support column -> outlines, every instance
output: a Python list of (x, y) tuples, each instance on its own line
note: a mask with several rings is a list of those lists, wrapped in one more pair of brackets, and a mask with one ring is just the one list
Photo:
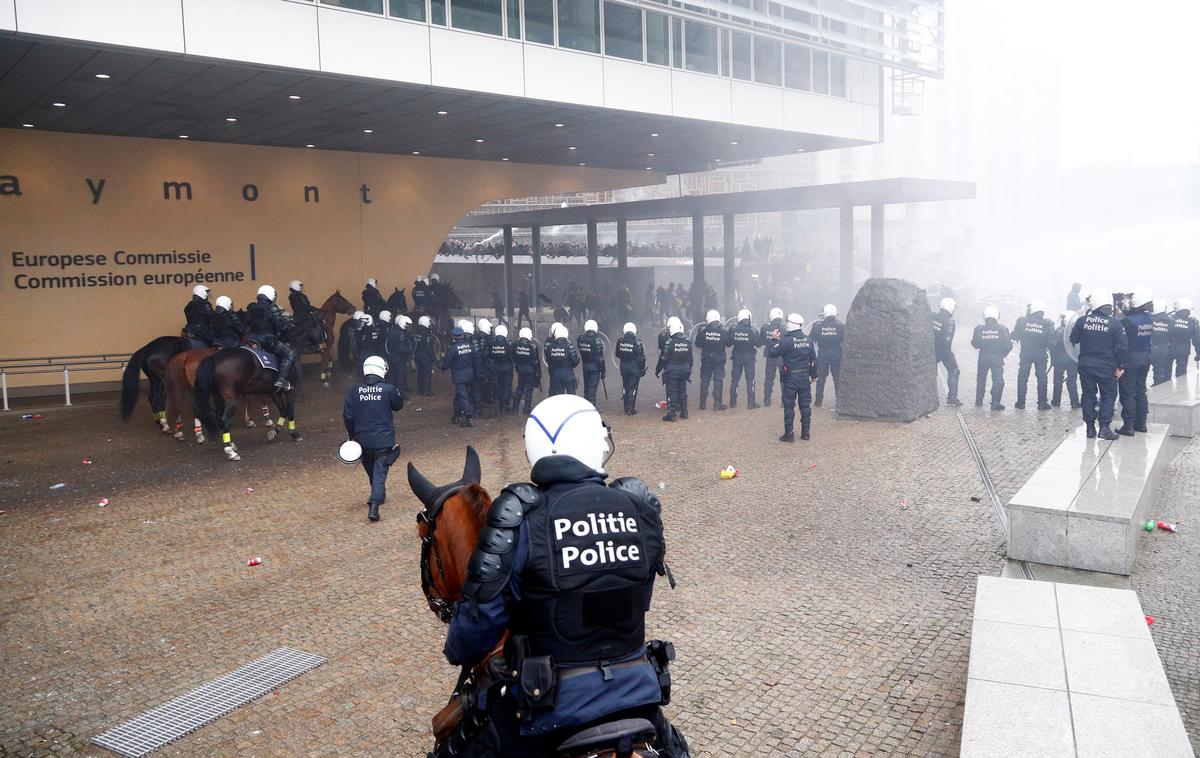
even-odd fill
[(884, 214), (885, 206), (881, 203), (872, 203), (871, 208), (871, 277), (884, 277)]
[(854, 295), (853, 289), (854, 271), (854, 206), (842, 206), (840, 210), (840, 281), (844, 310), (847, 311)]
[(537, 322), (540, 317), (541, 305), (542, 275), (542, 268), (540, 226), (535, 225), (531, 227), (531, 245), (533, 276), (533, 301), (535, 317), (535, 336), (537, 336), (536, 327)]
[(504, 257), (503, 275), (504, 279), (504, 312), (507, 319), (511, 321), (513, 314), (514, 288), (513, 275), (513, 232), (511, 226), (504, 226), (503, 231)]
[(693, 255), (692, 317), (694, 322), (699, 323), (704, 318), (704, 295), (706, 288), (705, 276), (704, 239), (704, 215), (698, 214), (692, 217)]
[(617, 263), (620, 281), (623, 285), (628, 286), (628, 262), (627, 258), (628, 254), (627, 243), (627, 222), (624, 218), (617, 221)]
[(587, 231), (587, 250), (589, 281), (589, 286), (592, 291), (598, 290), (598, 255), (597, 224), (595, 220), (589, 220), (586, 227)]
[(724, 257), (724, 303), (726, 319), (736, 315), (735, 290), (735, 255), (736, 251), (735, 234), (735, 215), (727, 212), (723, 217)]

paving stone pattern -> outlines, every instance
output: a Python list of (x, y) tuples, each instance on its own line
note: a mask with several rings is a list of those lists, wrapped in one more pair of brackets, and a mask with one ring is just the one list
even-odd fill
[[(244, 461), (224, 462), (218, 447), (176, 442), (152, 430), (143, 404), (128, 426), (117, 421), (113, 397), (89, 397), (71, 409), (42, 404), (43, 421), (21, 421), (16, 413), (0, 416), (0, 750), (0, 755), (104, 754), (87, 739), (284, 644), (325, 656), (329, 663), (164, 749), (162, 755), (421, 755), (429, 744), (429, 717), (442, 705), (456, 674), (440, 656), (444, 628), (424, 605), (417, 574), (416, 504), (396, 466), (380, 524), (365, 521), (365, 476), (333, 459), (341, 439), (340, 394), (307, 385), (299, 419), (305, 441), (266, 443), (262, 430), (234, 430)], [(603, 404), (617, 439), (613, 473), (645, 477), (664, 502), (670, 561), (680, 586), (674, 593), (661, 583), (648, 624), (651, 633), (676, 642), (675, 699), (668, 711), (701, 756), (948, 756), (958, 754), (976, 575), (999, 573), (1005, 552), (982, 489), (953, 413), (947, 408), (905, 425), (836, 420), (829, 405), (815, 412), (813, 442), (783, 445), (780, 408), (695, 412), (689, 421), (664, 425), (650, 406), (663, 390), (647, 379), (639, 417), (624, 417), (618, 398)], [(1194, 444), (1169, 473), (1163, 488), (1180, 506), (1162, 516), (1185, 520), (1182, 534), (1147, 539), (1134, 578), (1143, 603), (1159, 620), (1152, 631), (1193, 742), (1200, 722), (1194, 538), (1185, 524), (1200, 484), (1200, 450)], [(467, 441), (479, 448), (487, 488), (527, 476), (518, 418), (486, 420), (469, 432), (448, 426), (448, 386), (438, 383), (439, 398), (416, 398), (398, 417), (403, 454), (437, 482), (457, 477)], [(1012, 495), (1075, 419), (1070, 412), (968, 410), (967, 415), (1003, 496)], [(961, 349), (964, 389), (973, 386), (973, 357)], [(732, 482), (717, 478), (726, 463), (742, 470)]]

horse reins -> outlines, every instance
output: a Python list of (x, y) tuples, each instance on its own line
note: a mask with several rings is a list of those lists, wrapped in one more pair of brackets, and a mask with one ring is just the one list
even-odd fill
[(466, 486), (463, 481), (439, 488), (434, 492), (436, 496), (432, 504), (419, 512), (416, 517), (417, 523), (426, 525), (426, 535), (421, 538), (421, 561), (420, 565), (422, 589), (430, 609), (445, 623), (449, 623), (453, 615), (453, 608), (451, 603), (436, 595), (433, 585), (433, 574), (430, 562), (431, 552), (439, 573), (444, 580), (445, 574), (443, 562), (435, 540), (436, 524), (442, 508), (447, 500)]

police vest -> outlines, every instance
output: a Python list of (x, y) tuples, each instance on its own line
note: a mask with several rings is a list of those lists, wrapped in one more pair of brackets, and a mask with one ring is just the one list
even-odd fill
[(270, 304), (257, 301), (248, 305), (246, 309), (246, 318), (248, 331), (252, 334), (259, 335), (273, 335), (277, 333), (272, 316)]
[(1152, 345), (1156, 348), (1164, 348), (1168, 345), (1171, 320), (1164, 315), (1159, 315), (1153, 316), (1153, 325)]
[(755, 342), (756, 332), (752, 326), (739, 324), (735, 326), (731, 333), (733, 345), (733, 354), (740, 356), (754, 353), (756, 347)]
[(490, 353), (494, 364), (501, 365), (511, 364), (511, 359), (509, 353), (509, 342), (503, 338), (493, 338), (490, 350)]
[(822, 351), (840, 351), (842, 344), (842, 329), (841, 324), (837, 322), (829, 323), (822, 322), (819, 327), (816, 339), (818, 345)]
[(719, 327), (707, 326), (703, 328), (703, 333), (701, 339), (701, 346), (703, 353), (703, 357), (710, 359), (720, 359), (725, 357), (724, 347), (724, 335)]
[(1128, 348), (1130, 352), (1147, 352), (1151, 350), (1154, 328), (1152, 317), (1145, 313), (1134, 313), (1126, 316), (1126, 320), (1135, 327), (1129, 339)]
[(597, 336), (584, 334), (577, 339), (577, 347), (583, 362), (588, 364), (603, 363), (602, 347)]
[(1044, 321), (1030, 318), (1024, 322), (1021, 338), (1022, 351), (1027, 354), (1040, 352), (1046, 349), (1048, 342), (1047, 338), (1050, 331)]
[(685, 367), (692, 362), (691, 345), (686, 339), (676, 339), (672, 338), (666, 345), (667, 355), (667, 367)]
[(536, 367), (538, 359), (536, 352), (536, 348), (533, 343), (526, 339), (520, 339), (513, 348), (513, 353), (514, 361), (517, 365), (518, 369), (524, 373)]
[(528, 635), (533, 655), (551, 655), (558, 667), (587, 666), (633, 654), (645, 643), (644, 616), (650, 604), (653, 579), (665, 548), (659, 512), (628, 493), (595, 483), (566, 488), (552, 487), (525, 511), (525, 526), (530, 553), (522, 578), (522, 599), (508, 626), (514, 633)]

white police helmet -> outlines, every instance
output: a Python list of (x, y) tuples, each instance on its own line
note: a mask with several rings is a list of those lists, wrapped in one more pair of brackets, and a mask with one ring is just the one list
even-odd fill
[(431, 326), (431, 320), (429, 316), (420, 316), (418, 319), (418, 324), (427, 328)]
[(669, 336), (675, 336), (684, 332), (684, 328), (681, 321), (677, 319), (673, 321), (669, 322), (667, 327)]
[(388, 323), (392, 323), (392, 316), (391, 312), (387, 310), (384, 310), (379, 313), (379, 318), (381, 322)]
[(429, 277), (429, 281), (434, 282), (436, 282), (440, 281), (440, 276), (436, 273), (432, 273)]
[(520, 327), (518, 334), (519, 339), (523, 339), (532, 340), (533, 336), (532, 330), (528, 327)]
[(370, 314), (364, 313), (361, 320), (364, 326), (374, 326), (374, 319)]
[(398, 324), (401, 329), (407, 329), (412, 323), (412, 319), (405, 315), (400, 315), (396, 323)]
[(631, 333), (636, 335), (637, 331), (636, 323), (630, 322), (626, 322), (623, 327), (623, 333)]
[(612, 452), (610, 431), (595, 406), (583, 398), (572, 394), (560, 394), (541, 401), (533, 410), (526, 422), (524, 437), (527, 458), (531, 466), (549, 455), (565, 455), (574, 458), (594, 470), (603, 472), (606, 463)]
[(227, 310), (232, 310), (232, 302), (230, 297), (226, 296), (218, 296), (215, 302), (216, 307), (224, 308)]
[(257, 295), (266, 296), (271, 301), (276, 301), (276, 292), (273, 286), (269, 285), (261, 285), (257, 291)]
[(569, 331), (566, 326), (560, 323), (555, 323), (551, 328), (551, 335), (554, 339), (565, 338), (569, 337)]
[(667, 321), (666, 325), (669, 333), (671, 333), (670, 330), (673, 326), (677, 326), (682, 330), (682, 322), (680, 318), (676, 316), (670, 316)]
[(463, 319), (458, 323), (464, 334), (475, 334), (475, 327), (473, 323), (468, 320)]
[(587, 319), (584, 324), (584, 332), (593, 331), (598, 331), (598, 325), (596, 321), (592, 319)]
[(300, 280), (292, 280), (289, 286), (290, 290), (298, 292), (302, 291), (303, 285)]
[(345, 465), (352, 466), (358, 463), (362, 455), (362, 450), (361, 446), (358, 442), (351, 440), (347, 440), (339, 447), (338, 456), (339, 461)]
[(362, 371), (364, 376), (371, 375), (377, 376), (381, 378), (385, 377), (387, 373), (387, 363), (381, 356), (372, 355), (365, 359), (362, 366)]
[(790, 332), (800, 330), (804, 327), (805, 320), (799, 313), (791, 313), (787, 319), (787, 331)]
[(357, 310), (352, 314), (352, 319), (357, 321), (361, 321), (364, 316), (366, 315), (364, 311)]
[(782, 309), (778, 307), (774, 307), (769, 310), (768, 320), (772, 321), (778, 319), (783, 319), (784, 315)]
[(993, 306), (988, 306), (983, 309), (983, 317), (986, 319), (990, 318), (999, 320), (1000, 313), (997, 307)]
[(751, 310), (743, 308), (738, 312), (737, 317), (738, 321), (749, 320), (752, 318)]
[(706, 314), (706, 320), (708, 323), (721, 322), (721, 317), (719, 311), (715, 309), (710, 309)]
[(1093, 309), (1108, 305), (1110, 307), (1113, 303), (1113, 297), (1111, 291), (1100, 289), (1096, 289), (1091, 292), (1087, 298), (1088, 306)]
[(209, 288), (204, 285), (197, 285), (193, 288), (192, 293), (193, 295), (201, 298), (207, 300), (209, 295)]
[(1193, 306), (1193, 301), (1189, 298), (1183, 297), (1176, 299), (1174, 306), (1174, 310), (1190, 310)]
[(366, 284), (371, 287), (377, 288), (377, 279), (373, 277), (366, 279)]
[(826, 304), (822, 310), (822, 314), (824, 318), (835, 317), (838, 315), (838, 310), (835, 304)]
[(498, 324), (494, 329), (494, 335), (502, 337), (508, 337), (508, 331), (507, 327), (503, 324)]
[(480, 318), (477, 325), (480, 332), (484, 334), (491, 334), (492, 329), (492, 325), (490, 321), (486, 318)]
[(955, 313), (956, 303), (955, 299), (948, 297), (941, 299), (939, 307), (951, 314)]
[(1154, 298), (1152, 290), (1147, 286), (1139, 285), (1134, 287), (1130, 297), (1130, 305), (1134, 308), (1142, 308), (1148, 304), (1152, 303)]
[(1028, 305), (1028, 310), (1030, 314), (1040, 312), (1045, 312), (1046, 306), (1044, 301), (1040, 300), (1032, 300)]
[(553, 338), (555, 331), (557, 327), (561, 326), (561, 322), (555, 321), (550, 326), (548, 334)]

